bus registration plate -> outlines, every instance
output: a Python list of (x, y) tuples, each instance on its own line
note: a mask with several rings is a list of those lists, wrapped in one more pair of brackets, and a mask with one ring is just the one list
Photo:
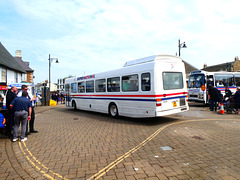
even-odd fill
[(173, 103), (173, 107), (177, 107), (177, 102), (175, 100)]

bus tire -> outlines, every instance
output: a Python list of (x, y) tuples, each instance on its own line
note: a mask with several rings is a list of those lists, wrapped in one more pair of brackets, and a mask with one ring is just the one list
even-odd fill
[(114, 118), (117, 118), (118, 116), (118, 109), (116, 104), (114, 103), (110, 103), (109, 108), (109, 115)]
[(76, 102), (74, 100), (72, 103), (72, 108), (73, 106), (74, 110), (77, 110)]

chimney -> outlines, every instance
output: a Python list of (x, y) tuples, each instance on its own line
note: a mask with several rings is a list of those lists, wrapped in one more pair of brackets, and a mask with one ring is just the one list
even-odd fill
[(235, 61), (239, 60), (238, 56), (235, 56)]
[(16, 50), (16, 57), (22, 58), (21, 51), (22, 50)]
[(204, 63), (203, 68), (206, 68), (207, 66), (207, 64), (205, 64)]

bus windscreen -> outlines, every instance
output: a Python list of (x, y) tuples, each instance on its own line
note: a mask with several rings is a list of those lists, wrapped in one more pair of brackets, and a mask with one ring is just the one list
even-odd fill
[(188, 86), (188, 88), (200, 88), (203, 84), (204, 86), (204, 75), (202, 74), (193, 74), (195, 75), (191, 75), (189, 79)]

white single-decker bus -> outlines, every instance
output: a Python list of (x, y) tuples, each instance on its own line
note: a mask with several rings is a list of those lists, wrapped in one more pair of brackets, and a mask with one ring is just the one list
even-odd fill
[(111, 117), (124, 116), (137, 118), (148, 117), (154, 117), (163, 116), (186, 111), (189, 109), (186, 83), (185, 66), (180, 57), (168, 55), (157, 55), (126, 62), (124, 66), (119, 69), (90, 75), (71, 78), (65, 80), (66, 106), (76, 109), (94, 111), (104, 113), (108, 113)]

